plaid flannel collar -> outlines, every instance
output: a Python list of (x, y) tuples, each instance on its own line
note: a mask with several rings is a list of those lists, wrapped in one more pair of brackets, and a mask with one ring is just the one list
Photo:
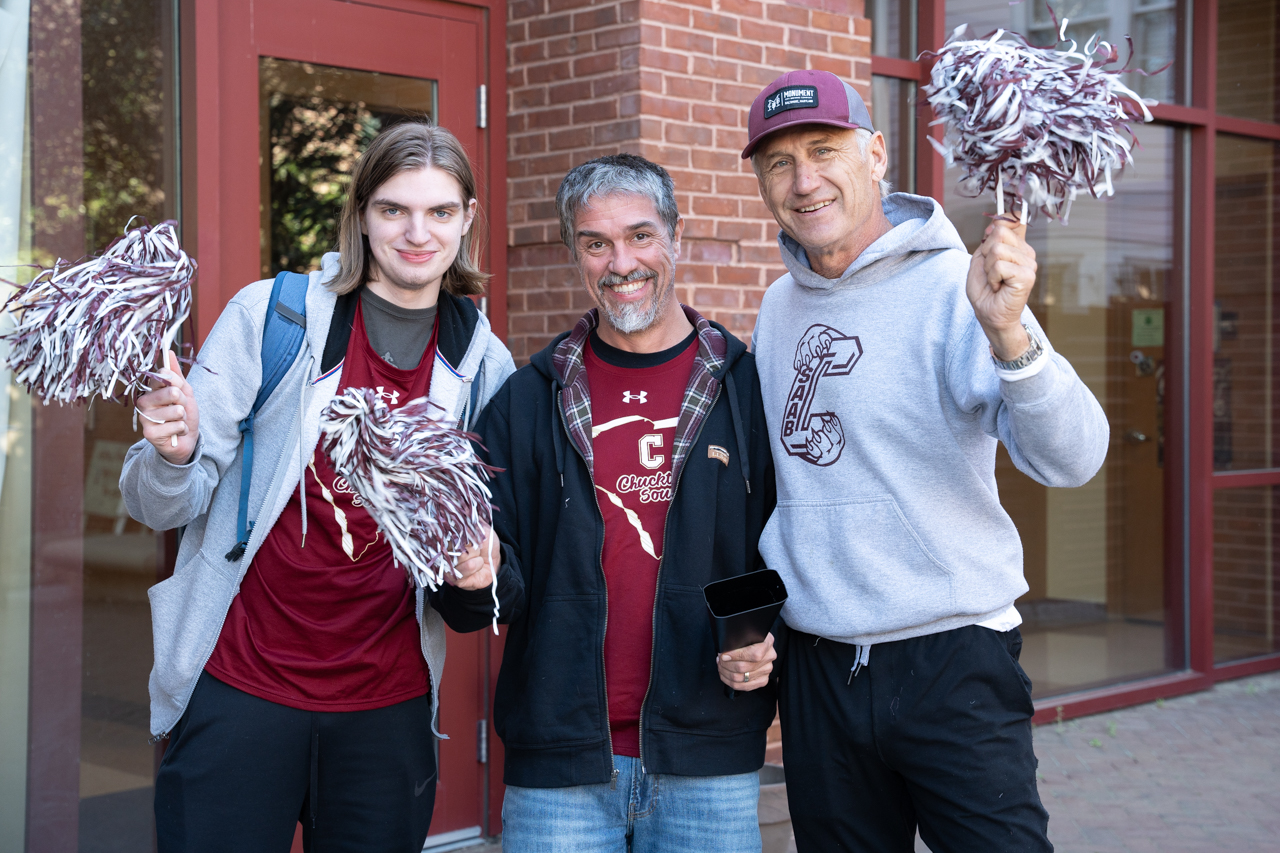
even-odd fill
[[(720, 386), (719, 372), (725, 367), (728, 346), (724, 336), (692, 308), (682, 305), (683, 312), (697, 331), (698, 352), (683, 398), (677, 426), (673, 455), (673, 481), (677, 481), (687, 455), (716, 399)], [(594, 478), (591, 409), (588, 383), (585, 371), (584, 351), (591, 331), (599, 322), (598, 309), (592, 309), (580, 319), (568, 336), (557, 346), (553, 356), (553, 364), (562, 388), (560, 392), (560, 405), (571, 440), (582, 455)]]

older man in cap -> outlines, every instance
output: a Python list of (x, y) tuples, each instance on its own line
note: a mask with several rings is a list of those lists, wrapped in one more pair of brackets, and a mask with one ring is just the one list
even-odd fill
[(997, 442), (1003, 442), (1017, 468), (1046, 486), (1077, 487), (1094, 476), (1105, 458), (1109, 427), (1100, 406), (1066, 360), (1055, 352), (1026, 304), (1035, 279), (1035, 256), (1017, 222), (995, 219), (972, 257), (935, 199), (886, 191), (886, 145), (856, 91), (827, 71), (794, 71), (768, 85), (753, 102), (744, 157), (752, 159), (762, 197), (782, 229), (778, 242), (788, 271), (765, 294), (753, 340), (778, 480), (778, 505), (760, 541), (761, 553), (786, 581), (791, 595), (782, 615), (794, 633), (783, 658), (780, 704), (788, 790), (799, 851), (912, 851), (916, 829), (933, 851), (1051, 850), (1032, 751), (1030, 682), (1018, 663), (1021, 620), (1013, 601), (1026, 592), (1019, 535), (997, 495), (994, 467)]

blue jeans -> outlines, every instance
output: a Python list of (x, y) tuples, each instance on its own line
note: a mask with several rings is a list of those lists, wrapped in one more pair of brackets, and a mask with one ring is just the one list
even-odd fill
[(502, 811), (504, 853), (732, 853), (758, 853), (762, 849), (757, 816), (759, 789), (758, 773), (711, 777), (692, 777), (643, 773), (638, 758), (615, 756), (616, 788), (607, 783), (559, 788), (524, 788), (507, 785)]

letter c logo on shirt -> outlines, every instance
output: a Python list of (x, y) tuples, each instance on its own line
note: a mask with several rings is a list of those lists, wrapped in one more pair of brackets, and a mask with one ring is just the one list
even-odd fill
[(663, 436), (659, 434), (646, 434), (639, 441), (639, 460), (644, 467), (651, 470), (659, 468), (666, 458), (662, 455), (655, 455), (652, 450), (663, 446)]

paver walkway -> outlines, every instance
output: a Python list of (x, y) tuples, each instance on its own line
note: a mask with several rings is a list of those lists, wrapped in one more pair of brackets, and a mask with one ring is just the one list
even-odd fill
[[(1040, 765), (1040, 793), (1050, 816), (1050, 837), (1059, 853), (1280, 853), (1280, 672), (1219, 684), (1212, 690), (1104, 714), (1036, 727), (1034, 738)], [(498, 849), (471, 847), (466, 853)], [(917, 840), (917, 850), (923, 853), (928, 849)]]
[(1058, 853), (1107, 853), (1117, 851), (1276, 853), (1280, 850), (1280, 672), (1218, 684), (1213, 690), (1085, 718), (1040, 726), (1035, 731), (1035, 747), (1040, 763), (1040, 793), (1050, 816), (1050, 836)]

